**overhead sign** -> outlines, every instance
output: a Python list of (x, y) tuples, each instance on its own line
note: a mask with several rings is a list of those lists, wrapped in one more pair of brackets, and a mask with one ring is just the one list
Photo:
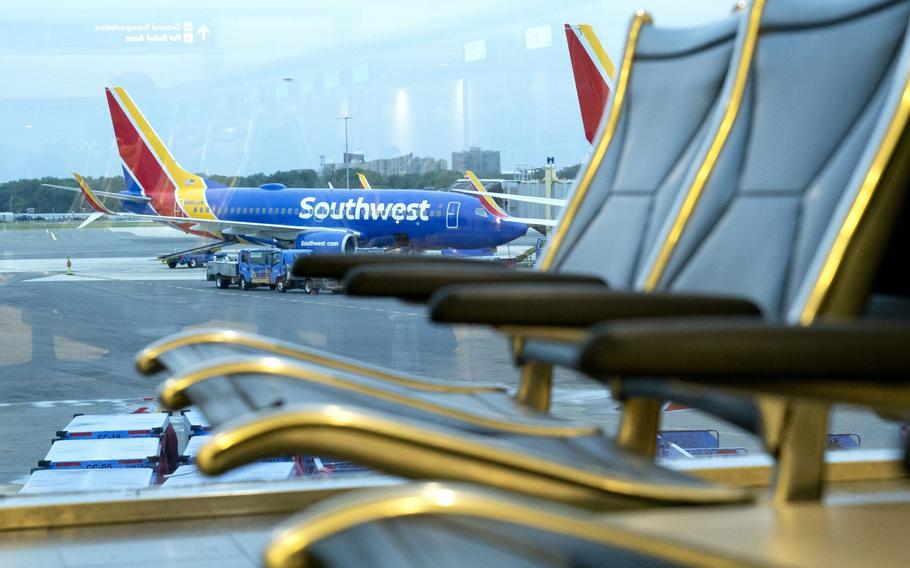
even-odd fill
[(173, 21), (171, 22), (103, 23), (94, 25), (94, 31), (99, 33), (108, 34), (128, 45), (168, 44), (201, 44), (209, 40), (213, 33), (210, 27), (204, 23), (195, 23), (191, 21)]

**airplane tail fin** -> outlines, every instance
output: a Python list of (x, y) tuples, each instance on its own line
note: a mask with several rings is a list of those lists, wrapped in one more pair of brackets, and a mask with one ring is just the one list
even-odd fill
[(586, 139), (592, 144), (606, 104), (613, 89), (613, 81), (615, 73), (615, 66), (598, 39), (590, 25), (584, 24), (565, 24), (565, 30)]
[(93, 213), (78, 226), (77, 230), (85, 227), (100, 218), (106, 215), (115, 215), (117, 214), (107, 208), (90, 187), (83, 177), (77, 173), (73, 172), (72, 174), (76, 180), (83, 195), (86, 201), (93, 210)]
[(73, 172), (72, 174), (76, 180), (86, 201), (93, 210), (97, 213), (111, 215), (115, 215), (115, 213), (106, 207), (97, 196), (80, 174)]
[(364, 190), (368, 190), (372, 189), (370, 184), (368, 180), (364, 174), (362, 173), (357, 173), (357, 175), (362, 187)]
[(154, 211), (162, 215), (182, 215), (180, 204), (185, 200), (201, 200), (206, 183), (202, 178), (182, 168), (176, 161), (134, 102), (122, 87), (105, 88), (105, 90), (120, 156), (122, 160), (124, 177), (127, 191), (147, 196)]
[(475, 190), (479, 193), (478, 198), (485, 210), (495, 217), (500, 218), (504, 218), (508, 217), (508, 214), (498, 206), (494, 200), (489, 195), (484, 186), (476, 176), (473, 171), (467, 170), (465, 174), (472, 184)]

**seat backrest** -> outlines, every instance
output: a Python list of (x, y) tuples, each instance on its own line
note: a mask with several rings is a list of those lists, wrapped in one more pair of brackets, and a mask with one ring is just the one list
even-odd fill
[(684, 175), (708, 129), (708, 120), (721, 92), (737, 29), (738, 17), (696, 28), (664, 29), (650, 26), (648, 16), (639, 14), (633, 19), (615, 93), (604, 114), (589, 162), (581, 169), (562, 219), (540, 263), (540, 269), (592, 273), (605, 277), (612, 287), (623, 288), (632, 285), (643, 252), (649, 249), (681, 185)]
[[(741, 23), (735, 50), (723, 96), (731, 104), (716, 109), (710, 121), (717, 135), (704, 141), (683, 182), (694, 190), (679, 193), (639, 274), (637, 285), (648, 291), (653, 289), (743, 296), (756, 302), (770, 318), (808, 322), (819, 312), (820, 303), (809, 318), (804, 315), (811, 295), (817, 304), (835, 282), (830, 258), (841, 255), (854, 240), (856, 227), (871, 226), (873, 219), (855, 206), (883, 191), (875, 171), (891, 161), (892, 153), (881, 154), (883, 141), (904, 124), (893, 125), (907, 75), (905, 53), (910, 0), (863, 0), (851, 3), (832, 3), (825, 0), (757, 0)], [(841, 313), (859, 310), (888, 236), (864, 231), (867, 276), (852, 274), (850, 289), (842, 289)], [(887, 233), (886, 210), (875, 219), (875, 233)], [(897, 183), (888, 195), (899, 197), (904, 187)]]

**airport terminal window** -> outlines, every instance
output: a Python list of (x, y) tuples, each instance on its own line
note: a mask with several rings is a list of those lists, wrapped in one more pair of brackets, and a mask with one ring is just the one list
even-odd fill
[[(473, 170), (492, 193), (525, 192), (530, 198), (569, 198), (575, 176), (590, 157), (563, 24), (590, 22), (613, 62), (620, 63), (630, 14), (645, 5), (662, 26), (683, 27), (730, 17), (733, 0), (681, 3), (668, 0), (539, 2), (462, 0), (427, 8), (416, 0), (334, 3), (275, 2), (266, 10), (231, 0), (218, 7), (196, 0), (116, 6), (96, 0), (63, 10), (51, 0), (38, 0), (4, 11), (0, 49), (5, 77), (0, 84), (0, 429), (0, 494), (18, 493), (51, 449), (50, 439), (78, 415), (155, 415), (159, 377), (138, 377), (132, 360), (143, 347), (168, 335), (207, 328), (240, 330), (438, 381), (519, 385), (508, 338), (488, 326), (446, 326), (429, 321), (423, 304), (343, 295), (343, 285), (332, 278), (294, 278), (289, 261), (279, 253), (240, 250), (302, 247), (301, 255), (337, 253), (355, 241), (360, 254), (461, 254), (532, 271), (546, 225), (519, 226), (514, 235), (497, 234), (465, 246), (456, 237), (491, 216), (472, 196), (466, 170)], [(662, 447), (761, 453), (759, 439), (686, 407), (668, 403), (662, 428), (689, 434), (667, 434)], [(559, 417), (591, 422), (613, 433), (619, 424), (619, 406), (603, 384), (561, 369), (554, 380), (553, 412)], [(852, 408), (840, 408), (833, 414), (831, 447), (895, 448), (902, 436), (896, 424)], [(562, 208), (538, 201), (497, 200), (514, 219), (556, 221)], [(171, 416), (181, 453), (206, 433), (196, 414)], [(96, 216), (70, 172), (84, 175), (96, 198), (117, 215)], [(314, 472), (312, 460), (277, 469), (258, 481)], [(139, 162), (117, 140), (141, 143), (153, 135), (159, 140)], [(154, 486), (182, 483), (170, 465), (154, 468)], [(387, 231), (373, 234), (359, 225), (332, 232), (340, 223), (366, 220)], [(444, 210), (451, 199), (461, 203), (461, 223), (450, 223)], [(318, 475), (340, 475), (345, 463), (325, 466)], [(403, 240), (398, 228), (411, 225), (421, 229)], [(270, 264), (253, 275), (242, 264)], [(412, 203), (405, 191), (426, 191)], [(170, 220), (204, 215), (198, 223)], [(361, 189), (360, 172), (373, 188)]]

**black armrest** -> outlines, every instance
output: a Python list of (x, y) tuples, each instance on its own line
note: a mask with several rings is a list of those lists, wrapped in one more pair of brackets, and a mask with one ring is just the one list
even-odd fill
[(580, 370), (595, 376), (669, 376), (735, 386), (740, 378), (769, 381), (794, 379), (831, 381), (836, 380), (892, 382), (910, 381), (910, 325), (879, 322), (852, 322), (821, 324), (809, 327), (797, 327), (738, 319), (689, 319), (605, 323), (595, 328), (578, 354), (577, 365)]
[[(671, 318), (619, 322), (599, 325), (592, 329), (586, 341), (578, 343), (562, 343), (534, 340), (524, 341), (519, 359), (524, 362), (541, 361), (576, 369), (603, 380), (621, 377), (619, 396), (673, 400), (708, 412), (754, 432), (760, 431), (759, 413), (750, 401), (713, 391), (717, 386), (750, 392), (802, 397), (835, 402), (846, 402), (905, 411), (910, 403), (903, 393), (910, 378), (910, 326), (880, 322), (857, 322), (820, 325), (806, 328), (763, 323), (749, 318)], [(701, 389), (691, 390), (681, 383), (700, 385)]]
[(508, 269), (505, 265), (493, 262), (461, 257), (421, 255), (389, 254), (355, 254), (351, 255), (310, 255), (302, 256), (296, 260), (292, 268), (292, 274), (296, 277), (316, 277), (342, 279), (348, 271), (358, 266), (426, 264), (436, 264), (453, 267), (464, 265), (471, 266), (485, 266), (489, 268)]
[(599, 284), (602, 288), (605, 284), (602, 279), (595, 276), (548, 273), (536, 271), (517, 271), (505, 269), (491, 269), (482, 265), (476, 266), (462, 265), (456, 268), (442, 264), (414, 264), (408, 265), (367, 266), (351, 269), (345, 280), (346, 291), (349, 295), (372, 296), (391, 296), (413, 301), (425, 301), (437, 290), (445, 286), (455, 284), (537, 282)]
[(431, 317), (434, 321), (453, 323), (479, 323), (503, 325), (586, 327), (602, 321), (634, 318), (731, 315), (742, 316), (761, 316), (760, 309), (748, 300), (703, 295), (623, 292), (605, 289), (602, 285), (580, 284), (573, 282), (521, 282), (504, 284), (459, 285), (440, 288), (429, 301)]

